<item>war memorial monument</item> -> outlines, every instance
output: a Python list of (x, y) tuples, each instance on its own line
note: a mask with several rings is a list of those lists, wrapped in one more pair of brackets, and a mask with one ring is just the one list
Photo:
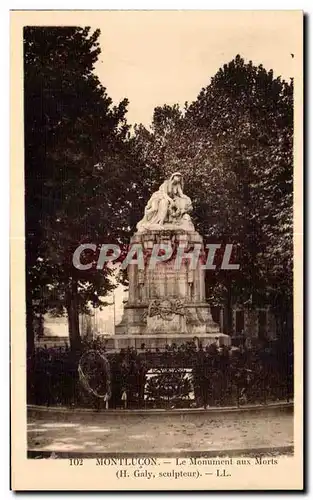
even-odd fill
[[(184, 193), (183, 179), (180, 173), (176, 172), (159, 187), (158, 191), (154, 192), (146, 205), (143, 218), (137, 225), (137, 230), (131, 238), (130, 245), (142, 248), (144, 259), (143, 267), (135, 263), (128, 264), (129, 292), (128, 300), (125, 305), (121, 323), (117, 325), (114, 337), (107, 342), (117, 349), (131, 347), (139, 348), (144, 344), (145, 348), (154, 349), (173, 344), (179, 345), (197, 340), (203, 347), (218, 340), (221, 344), (230, 345), (230, 337), (220, 332), (219, 325), (213, 321), (209, 306), (205, 297), (205, 270), (202, 265), (204, 254), (203, 238), (195, 229), (190, 216), (192, 209), (191, 199)], [(154, 249), (166, 253), (167, 248), (171, 248), (171, 257), (152, 263)], [(197, 247), (200, 258), (195, 261), (185, 255)]]

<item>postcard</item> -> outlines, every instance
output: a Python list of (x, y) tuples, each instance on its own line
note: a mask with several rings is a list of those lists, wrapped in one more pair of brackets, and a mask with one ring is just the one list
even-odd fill
[(11, 486), (14, 491), (267, 490), (303, 490), (303, 35), (304, 15), (302, 11), (217, 11), (211, 10), (135, 11), (33, 11), (11, 11), (11, 449), (12, 459)]

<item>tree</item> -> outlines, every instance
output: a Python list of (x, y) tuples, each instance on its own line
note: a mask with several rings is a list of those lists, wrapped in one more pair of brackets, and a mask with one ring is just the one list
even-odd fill
[[(211, 137), (224, 148), (228, 169), (232, 171), (236, 178), (241, 209), (241, 221), (233, 220), (234, 229), (239, 235), (237, 239), (241, 249), (241, 286), (236, 296), (244, 302), (252, 293), (257, 304), (268, 301), (269, 285), (275, 274), (276, 284), (281, 281), (267, 255), (272, 252), (279, 253), (274, 249), (281, 246), (274, 232), (278, 236), (280, 221), (286, 219), (285, 235), (289, 235), (285, 241), (285, 252), (277, 259), (281, 262), (286, 258), (290, 262), (292, 230), (292, 179), (293, 159), (292, 148), (293, 126), (293, 82), (287, 83), (279, 78), (274, 78), (272, 69), (267, 72), (262, 66), (256, 67), (250, 62), (246, 65), (243, 59), (239, 56), (219, 70), (207, 88), (202, 90), (197, 100), (190, 108), (188, 116), (201, 128), (209, 129)], [(286, 268), (289, 281), (292, 272)]]
[(132, 159), (128, 142), (128, 128), (125, 117), (127, 106), (126, 98), (115, 107), (92, 70), (100, 52), (98, 40), (100, 30), (90, 33), (90, 28), (70, 27), (25, 27), (24, 32), (25, 157), (26, 256), (26, 282), (28, 349), (33, 350), (33, 319), (35, 314), (51, 309), (56, 314), (67, 312), (71, 345), (74, 350), (80, 348), (79, 311), (88, 312), (88, 302), (97, 307), (102, 304), (101, 297), (113, 288), (111, 277), (113, 272), (106, 268), (102, 273), (94, 267), (88, 272), (77, 270), (72, 263), (73, 252), (81, 242), (91, 242), (96, 244), (126, 242), (131, 225), (132, 201), (136, 199), (136, 178), (141, 176)]

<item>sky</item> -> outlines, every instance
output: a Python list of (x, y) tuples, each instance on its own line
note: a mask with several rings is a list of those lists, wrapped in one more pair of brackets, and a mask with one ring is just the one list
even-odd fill
[(101, 29), (100, 41), (101, 53), (95, 70), (108, 93), (115, 103), (126, 97), (129, 101), (127, 120), (130, 124), (139, 123), (150, 125), (154, 106), (178, 103), (183, 106), (186, 101), (190, 102), (196, 98), (202, 87), (208, 85), (211, 77), (215, 75), (219, 68), (230, 61), (238, 54), (257, 65), (262, 64), (267, 69), (273, 69), (276, 76), (281, 75), (285, 80), (293, 76), (295, 59), (303, 56), (297, 52), (296, 42), (298, 25), (294, 21), (294, 13), (290, 11), (247, 11), (243, 12), (221, 11), (189, 11), (147, 12), (115, 12), (99, 13), (99, 22), (91, 27)]

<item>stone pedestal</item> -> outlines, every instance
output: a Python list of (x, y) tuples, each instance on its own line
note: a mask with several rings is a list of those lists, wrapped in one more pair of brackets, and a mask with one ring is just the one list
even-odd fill
[[(129, 296), (128, 301), (125, 305), (122, 321), (116, 328), (116, 333), (119, 337), (128, 336), (130, 346), (132, 337), (143, 336), (142, 343), (161, 348), (160, 344), (173, 343), (180, 344), (187, 341), (192, 341), (194, 337), (200, 337), (206, 345), (205, 337), (209, 335), (210, 343), (217, 337), (221, 336), (219, 326), (213, 322), (209, 306), (205, 299), (205, 284), (204, 271), (201, 267), (203, 263), (203, 240), (198, 232), (175, 228), (171, 224), (168, 229), (152, 230), (135, 233), (131, 240), (130, 245), (139, 245), (144, 254), (144, 269), (140, 269), (137, 263), (128, 265), (129, 287)], [(157, 243), (174, 249), (172, 259), (156, 263), (155, 267), (150, 265), (151, 253)], [(180, 246), (186, 254), (196, 248), (200, 248), (200, 259), (183, 258), (180, 265), (177, 266), (176, 251)]]
[[(132, 335), (119, 334), (104, 338), (105, 345), (107, 352), (123, 349), (130, 347), (135, 348), (139, 351), (143, 348), (146, 350), (148, 349), (155, 351), (156, 349), (163, 350), (166, 345), (171, 345), (176, 344), (177, 347), (188, 342), (195, 342), (195, 338), (193, 335), (183, 334), (174, 334), (170, 335), (162, 334)], [(231, 346), (231, 341), (230, 336), (220, 333), (205, 333), (207, 334), (197, 335), (197, 344), (200, 345), (204, 348), (209, 345), (214, 343), (219, 346)]]

